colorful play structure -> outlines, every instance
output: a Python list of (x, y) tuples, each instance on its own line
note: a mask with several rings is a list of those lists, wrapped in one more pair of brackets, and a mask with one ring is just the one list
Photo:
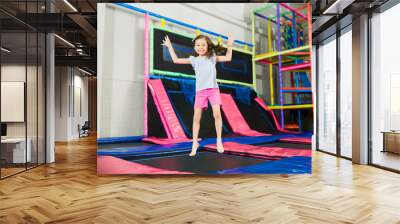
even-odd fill
[[(267, 4), (260, 8), (254, 10), (252, 14), (252, 41), (255, 45), (255, 39), (256, 19), (261, 19), (266, 21), (265, 28), (267, 31), (267, 41), (266, 52), (260, 52), (253, 46), (253, 67), (255, 67), (255, 63), (261, 64), (269, 66), (270, 94), (270, 103), (269, 108), (275, 110), (280, 109), (280, 122), (281, 126), (289, 129), (296, 128), (301, 131), (302, 125), (301, 109), (308, 108), (313, 108), (311, 91), (311, 82), (309, 78), (311, 73), (311, 51), (312, 47), (311, 12), (309, 4), (304, 4), (298, 8), (294, 8), (284, 3), (278, 4)], [(290, 125), (285, 124), (285, 115), (284, 110), (297, 110), (297, 125)], [(278, 79), (278, 103), (275, 98), (274, 83), (273, 79)], [(285, 103), (285, 99), (284, 94), (291, 94), (292, 98), (291, 102)], [(285, 86), (283, 80), (286, 77), (290, 77), (290, 86)], [(275, 13), (272, 16), (271, 13), (264, 15), (263, 12), (270, 12), (272, 9)], [(275, 38), (273, 38), (272, 33), (273, 25), (275, 28)], [(286, 100), (290, 101), (290, 98)]]
[[(138, 136), (98, 139), (98, 174), (212, 174), (275, 173), (311, 173), (311, 130), (307, 129), (304, 121), (308, 116), (312, 116), (312, 103), (310, 78), (311, 70), (311, 28), (310, 5), (305, 3), (297, 9), (285, 4), (266, 4), (261, 8), (255, 9), (252, 13), (253, 38), (251, 43), (234, 40), (233, 57), (231, 63), (217, 63), (217, 78), (221, 93), (222, 102), (224, 154), (218, 154), (215, 149), (215, 128), (211, 110), (204, 111), (199, 135), (201, 139), (199, 153), (194, 157), (188, 157), (191, 147), (191, 136), (194, 98), (195, 94), (195, 75), (191, 65), (174, 65), (166, 48), (161, 46), (163, 38), (168, 35), (173, 45), (178, 57), (187, 57), (193, 53), (192, 40), (196, 35), (205, 34), (224, 47), (226, 36), (141, 9), (131, 4), (115, 3), (120, 6), (139, 13), (143, 13), (145, 17), (145, 64), (144, 93), (145, 99), (144, 136)], [(270, 93), (269, 99), (265, 100), (256, 91), (256, 64), (268, 66)], [(262, 37), (257, 41), (255, 30), (262, 27), (255, 18), (261, 18), (267, 22), (266, 52), (260, 53)], [(192, 32), (186, 33), (182, 31), (182, 27)], [(271, 17), (271, 8), (277, 13)]]

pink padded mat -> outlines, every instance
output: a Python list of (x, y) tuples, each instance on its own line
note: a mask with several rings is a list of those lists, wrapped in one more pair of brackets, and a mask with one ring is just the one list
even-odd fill
[(173, 108), (170, 102), (167, 94), (162, 83), (160, 79), (149, 80), (149, 88), (153, 96), (154, 101), (156, 105), (161, 118), (165, 129), (169, 138), (186, 138), (185, 134), (181, 126)]
[(172, 105), (170, 101), (163, 85), (160, 79), (154, 79), (152, 80), (148, 80), (148, 86), (152, 95), (159, 114), (163, 124), (164, 129), (167, 134), (167, 138), (165, 139), (150, 137), (145, 138), (142, 140), (158, 144), (170, 144), (182, 142), (187, 142), (192, 141), (187, 138), (176, 115)]
[(142, 141), (149, 142), (156, 144), (162, 145), (171, 144), (179, 143), (184, 142), (191, 142), (192, 140), (187, 138), (183, 138), (167, 139), (163, 138), (149, 137), (145, 137), (147, 138), (143, 138)]
[(222, 109), (223, 112), (228, 121), (228, 122), (234, 133), (246, 136), (268, 136), (271, 134), (266, 134), (250, 129), (250, 128), (240, 112), (236, 104), (231, 95), (227, 94), (221, 93)]
[[(225, 151), (229, 152), (242, 153), (247, 153), (250, 157), (253, 153), (253, 155), (274, 156), (286, 157), (299, 156), (311, 157), (311, 149), (309, 150), (303, 149), (285, 148), (275, 147), (257, 146), (237, 143), (235, 142), (225, 142), (223, 143)], [(204, 147), (211, 149), (216, 149), (216, 145), (214, 144), (209, 144), (211, 145), (207, 145)]]
[(189, 172), (182, 172), (170, 170), (165, 170), (153, 167), (148, 166), (133, 162), (128, 161), (118, 158), (111, 156), (97, 156), (97, 172), (99, 175), (114, 174), (193, 174)]

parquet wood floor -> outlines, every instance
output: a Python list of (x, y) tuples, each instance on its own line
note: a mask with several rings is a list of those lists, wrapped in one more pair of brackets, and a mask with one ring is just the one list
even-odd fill
[(0, 223), (154, 223), (216, 223), (220, 224), (231, 223), (390, 223), (400, 223), (400, 175), (369, 166), (354, 165), (349, 161), (318, 152), (313, 153), (313, 175), (245, 175), (223, 176), (148, 176), (142, 175), (96, 176), (96, 145), (94, 136), (66, 144), (58, 143), (56, 147), (56, 163), (40, 167), (0, 181)]

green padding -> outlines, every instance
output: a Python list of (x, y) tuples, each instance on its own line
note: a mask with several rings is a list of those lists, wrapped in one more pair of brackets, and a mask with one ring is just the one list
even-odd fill
[(150, 44), (149, 49), (150, 53), (149, 51), (150, 56), (149, 54), (150, 60), (150, 73), (153, 73), (154, 64), (153, 61), (154, 47), (153, 49), (154, 41), (154, 26), (151, 22), (150, 25)]
[[(153, 59), (154, 53), (154, 30), (156, 29), (165, 31), (169, 32), (185, 37), (193, 39), (196, 35), (190, 35), (164, 28), (158, 25), (151, 24), (150, 27), (150, 49), (149, 47), (150, 53), (150, 73), (152, 74), (165, 75), (179, 77), (191, 78), (195, 79), (195, 76), (189, 74), (173, 72), (162, 70), (160, 70), (154, 69), (154, 63)], [(253, 87), (256, 85), (240, 82), (236, 82), (234, 81), (217, 79), (218, 83), (233, 84), (241, 85), (251, 87), (255, 88)], [(252, 55), (251, 51), (246, 51), (241, 49), (233, 48), (233, 50), (241, 52), (247, 54)], [(255, 74), (253, 74), (253, 82), (255, 82)]]
[[(177, 77), (181, 77), (195, 79), (195, 76), (191, 75), (184, 74), (180, 73), (171, 72), (158, 70), (151, 70), (151, 73), (159, 75), (164, 75)], [(251, 84), (239, 82), (232, 81), (226, 80), (217, 79), (217, 82), (227, 84), (233, 84), (246, 86), (251, 87), (253, 87), (253, 85)]]
[(257, 7), (254, 11), (253, 9), (253, 13), (257, 13), (264, 10), (273, 7), (271, 6), (276, 6), (273, 4), (266, 4), (265, 6), (258, 8)]

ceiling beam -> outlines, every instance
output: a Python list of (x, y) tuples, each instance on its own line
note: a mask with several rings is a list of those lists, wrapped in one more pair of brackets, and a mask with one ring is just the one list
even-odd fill
[[(96, 41), (97, 35), (97, 30), (88, 22), (86, 18), (79, 14), (68, 14), (68, 17), (72, 20), (83, 29), (83, 31), (90, 37), (87, 39), (88, 43), (91, 39), (92, 40)], [(97, 44), (95, 44), (91, 43), (92, 46)]]
[(97, 60), (95, 57), (85, 56), (55, 56), (55, 65), (58, 66), (79, 66), (88, 67), (92, 69), (92, 70), (96, 70), (97, 64)]

